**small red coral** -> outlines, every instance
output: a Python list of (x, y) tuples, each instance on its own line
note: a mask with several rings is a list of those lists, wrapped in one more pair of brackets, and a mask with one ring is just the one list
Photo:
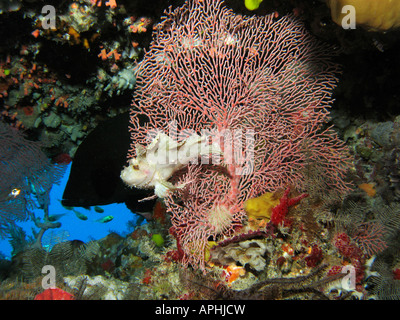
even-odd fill
[(400, 268), (396, 268), (398, 269), (393, 270), (393, 278), (396, 280), (400, 280)]
[(53, 161), (58, 164), (69, 164), (72, 160), (72, 158), (68, 155), (70, 154), (62, 153), (60, 154), (59, 154), (53, 158)]
[(157, 221), (161, 224), (164, 225), (169, 221), (167, 215), (166, 207), (159, 201), (157, 201), (154, 207), (153, 214), (153, 219)]
[(295, 205), (299, 203), (302, 199), (308, 196), (308, 194), (303, 194), (294, 198), (289, 198), (289, 196), (290, 188), (287, 188), (287, 189), (283, 195), (280, 200), (280, 203), (275, 207), (272, 210), (270, 221), (273, 224), (277, 226), (278, 225), (282, 223), (285, 224), (289, 224), (289, 221), (287, 221), (286, 216), (288, 212), (290, 207)]
[(45, 290), (41, 293), (35, 296), (34, 300), (75, 300), (74, 296), (71, 294), (61, 289), (57, 288), (50, 288)]
[(336, 266), (332, 266), (327, 273), (328, 276), (332, 276), (338, 274), (342, 272), (343, 266), (335, 265)]
[(350, 260), (351, 265), (355, 268), (356, 276), (356, 283), (360, 283), (364, 277), (364, 269), (365, 269), (364, 265), (365, 261), (362, 250), (355, 244), (345, 232), (339, 232), (334, 236), (333, 242), (335, 246), (338, 250), (341, 255)]
[(182, 261), (182, 260), (184, 256), (184, 252), (181, 245), (181, 241), (179, 236), (174, 227), (170, 227), (169, 229), (169, 233), (176, 239), (177, 250), (172, 250), (168, 252), (167, 251), (166, 257), (167, 261), (171, 259), (174, 261)]
[(152, 271), (149, 269), (147, 269), (144, 274), (144, 278), (142, 279), (142, 283), (145, 284), (149, 284), (151, 283)]
[(361, 250), (354, 244), (356, 243), (352, 243), (349, 237), (346, 233), (342, 232), (335, 234), (335, 236), (333, 242), (335, 246), (338, 250), (340, 254), (341, 254), (345, 257), (351, 259), (356, 258), (360, 258), (363, 254)]
[(110, 259), (107, 259), (106, 261), (101, 264), (101, 266), (104, 271), (111, 272), (114, 270), (115, 266), (114, 262)]
[(311, 253), (303, 260), (305, 260), (308, 267), (314, 267), (319, 264), (323, 257), (323, 253), (321, 249), (316, 245), (313, 245), (311, 249)]

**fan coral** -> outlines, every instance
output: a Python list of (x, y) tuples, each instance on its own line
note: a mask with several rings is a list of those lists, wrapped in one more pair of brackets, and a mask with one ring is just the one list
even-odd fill
[[(191, 0), (175, 10), (169, 9), (163, 19), (156, 27), (150, 48), (140, 65), (131, 113), (131, 148), (129, 152), (129, 163), (122, 176), (127, 184), (141, 188), (155, 189), (156, 195), (165, 196), (166, 207), (171, 214), (173, 232), (183, 253), (182, 262), (204, 269), (204, 252), (209, 238), (217, 239), (231, 234), (241, 226), (245, 216), (243, 202), (269, 191), (284, 189), (289, 185), (301, 191), (306, 172), (305, 168), (312, 165), (323, 175), (327, 188), (334, 188), (341, 192), (348, 191), (348, 186), (342, 179), (350, 164), (348, 152), (333, 130), (325, 126), (328, 120), (332, 89), (336, 82), (337, 66), (330, 63), (328, 50), (319, 46), (307, 34), (303, 26), (291, 16), (277, 18), (273, 15), (246, 17), (236, 14), (223, 6), (220, 0)], [(165, 151), (177, 151), (177, 146), (187, 144), (194, 137), (203, 144), (196, 143), (194, 152), (182, 160), (178, 157), (176, 163), (158, 163), (158, 158), (142, 171), (139, 163), (143, 156), (142, 152), (155, 144), (163, 133), (165, 140)], [(162, 177), (149, 183), (136, 180), (130, 173), (143, 177)]]

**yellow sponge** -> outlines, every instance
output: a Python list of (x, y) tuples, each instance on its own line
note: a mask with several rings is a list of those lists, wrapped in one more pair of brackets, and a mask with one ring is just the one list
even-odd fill
[(253, 10), (259, 9), (258, 8), (260, 4), (263, 0), (245, 0), (245, 5), (247, 9), (252, 11)]
[(330, 7), (332, 19), (337, 24), (341, 25), (343, 19), (346, 15), (346, 13), (342, 13), (343, 6), (348, 5), (354, 6), (356, 15), (356, 24), (373, 31), (384, 31), (395, 28), (400, 27), (400, 0), (327, 0), (328, 6)]
[(265, 219), (269, 220), (272, 212), (272, 209), (280, 203), (280, 198), (276, 196), (276, 194), (272, 192), (268, 192), (256, 198), (247, 199), (244, 204), (244, 208), (249, 218), (260, 219)]

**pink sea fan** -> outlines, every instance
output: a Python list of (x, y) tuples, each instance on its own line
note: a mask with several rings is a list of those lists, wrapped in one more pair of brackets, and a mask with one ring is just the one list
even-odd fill
[(217, 144), (221, 153), (218, 163), (188, 163), (186, 170), (172, 171), (170, 179), (177, 187), (167, 196), (166, 205), (172, 216), (172, 222), (185, 254), (182, 262), (204, 268), (204, 249), (208, 239), (231, 234), (245, 217), (243, 202), (264, 192), (284, 188), (289, 184), (301, 190), (305, 173), (304, 167), (311, 163), (323, 175), (327, 186), (345, 192), (349, 186), (342, 180), (350, 162), (347, 150), (332, 129), (325, 127), (329, 114), (328, 108), (332, 102), (331, 94), (336, 82), (337, 66), (329, 62), (328, 50), (319, 46), (306, 32), (303, 26), (290, 15), (276, 19), (273, 15), (248, 17), (235, 14), (223, 6), (221, 0), (191, 0), (175, 10), (169, 9), (154, 31), (154, 38), (140, 66), (131, 114), (131, 135), (132, 141), (129, 158), (134, 159), (162, 132), (178, 143), (182, 143), (195, 134), (201, 137), (207, 136), (212, 143)]
[(357, 226), (357, 229), (352, 236), (354, 240), (363, 251), (369, 256), (376, 254), (384, 250), (387, 246), (385, 239), (384, 241), (386, 231), (383, 225), (378, 222), (372, 221), (364, 223)]

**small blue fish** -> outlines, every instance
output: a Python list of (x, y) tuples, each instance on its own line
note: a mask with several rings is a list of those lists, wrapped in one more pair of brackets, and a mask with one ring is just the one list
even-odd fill
[(98, 220), (96, 220), (96, 222), (105, 223), (107, 223), (113, 220), (114, 217), (111, 215), (104, 217)]
[(75, 214), (77, 217), (78, 218), (81, 220), (88, 220), (88, 217), (85, 215), (74, 209), (71, 210), (75, 213)]
[(57, 221), (66, 214), (55, 214), (53, 215), (49, 215), (48, 217), (48, 221), (52, 222)]
[(96, 211), (98, 213), (104, 213), (104, 209), (98, 206), (94, 206), (94, 211)]

